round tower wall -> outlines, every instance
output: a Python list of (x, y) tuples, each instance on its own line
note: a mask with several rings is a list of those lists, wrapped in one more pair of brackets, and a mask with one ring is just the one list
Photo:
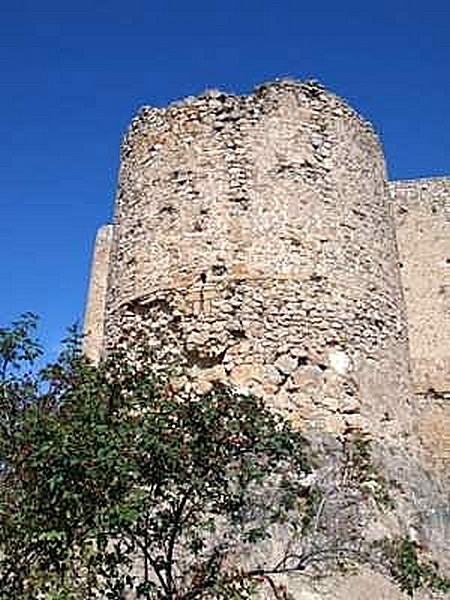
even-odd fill
[(356, 427), (397, 427), (404, 422), (409, 385), (406, 331), (396, 258), (394, 230), (387, 203), (384, 158), (377, 139), (369, 125), (339, 99), (313, 83), (277, 83), (259, 88), (253, 95), (243, 97), (212, 93), (163, 109), (144, 109), (133, 122), (123, 146), (107, 309), (107, 342), (140, 335), (144, 332), (160, 364), (175, 363), (186, 365), (199, 391), (207, 391), (214, 381), (228, 381), (262, 396), (302, 422), (315, 423), (338, 433)]

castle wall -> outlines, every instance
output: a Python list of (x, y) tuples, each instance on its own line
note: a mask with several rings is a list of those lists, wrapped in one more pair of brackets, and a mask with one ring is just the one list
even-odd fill
[(104, 342), (104, 322), (107, 287), (113, 231), (113, 225), (105, 225), (100, 228), (96, 237), (92, 262), (87, 304), (85, 313), (84, 328), (85, 336), (83, 340), (83, 348), (86, 355), (95, 362), (99, 360)]
[(436, 178), (394, 182), (389, 185), (393, 199), (402, 279), (408, 318), (409, 338), (412, 370), (415, 386), (418, 392), (424, 393), (433, 390), (437, 392), (450, 392), (450, 178)]
[[(123, 143), (114, 225), (100, 230), (96, 244), (85, 326), (87, 354), (96, 360), (107, 347), (118, 342), (145, 341), (154, 353), (155, 366), (172, 364), (185, 367), (183, 375), (173, 380), (173, 386), (192, 387), (201, 395), (219, 380), (264, 397), (269, 403), (285, 411), (302, 427), (314, 426), (342, 436), (357, 427), (371, 432), (384, 453), (383, 461), (390, 478), (403, 482), (413, 502), (402, 507), (423, 520), (426, 541), (443, 563), (448, 559), (447, 536), (440, 524), (441, 491), (450, 460), (449, 360), (450, 178), (387, 183), (383, 153), (371, 127), (346, 104), (316, 84), (285, 82), (263, 86), (245, 98), (213, 92), (160, 109), (145, 107), (133, 121)], [(330, 591), (305, 596), (302, 584), (296, 598), (363, 598), (371, 588), (391, 599), (403, 597), (371, 572), (366, 577), (329, 581)], [(418, 394), (411, 394), (410, 367)]]
[(400, 266), (408, 320), (409, 342), (413, 382), (418, 395), (415, 401), (417, 412), (415, 432), (415, 440), (420, 443), (423, 453), (423, 460), (429, 469), (448, 475), (450, 463), (450, 408), (447, 401), (450, 396), (450, 178), (435, 179), (392, 182), (390, 187), (396, 224)]
[(162, 109), (144, 109), (132, 124), (123, 145), (107, 306), (108, 342), (145, 333), (160, 363), (175, 362), (185, 364), (195, 376), (196, 384), (206, 391), (213, 380), (226, 380), (263, 396), (304, 423), (318, 422), (327, 429), (341, 433), (357, 425), (397, 430), (407, 422), (409, 390), (405, 319), (395, 249), (394, 230), (388, 208), (383, 154), (370, 126), (340, 100), (315, 84), (279, 83), (260, 88), (253, 96), (241, 97), (213, 93)]

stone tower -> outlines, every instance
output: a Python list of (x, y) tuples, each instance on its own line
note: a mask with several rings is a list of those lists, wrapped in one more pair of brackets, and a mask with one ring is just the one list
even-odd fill
[[(300, 427), (323, 429), (343, 441), (354, 428), (370, 432), (377, 441), (386, 472), (411, 492), (401, 507), (406, 514), (421, 516), (421, 537), (442, 564), (450, 565), (448, 546), (448, 481), (450, 452), (450, 177), (388, 183), (382, 149), (372, 127), (344, 102), (314, 82), (285, 82), (263, 85), (246, 97), (209, 92), (162, 109), (144, 108), (133, 121), (123, 143), (114, 223), (101, 228), (97, 236), (85, 324), (85, 352), (95, 361), (115, 343), (144, 338), (152, 350), (156, 364), (183, 366), (182, 384), (204, 394), (218, 380), (255, 393), (290, 416)], [(373, 574), (331, 583), (330, 595), (298, 595), (299, 600), (356, 600), (369, 597), (396, 600), (405, 598)]]
[(314, 82), (277, 82), (260, 87), (250, 96), (235, 96), (214, 92), (160, 109), (144, 108), (131, 125), (123, 146), (113, 234), (103, 232), (97, 252), (110, 253), (108, 272), (98, 272), (97, 287), (96, 315), (105, 304), (104, 324), (96, 316), (97, 329), (86, 348), (93, 355), (112, 342), (144, 330), (158, 360), (186, 365), (199, 391), (207, 390), (214, 380), (229, 381), (266, 398), (268, 402), (291, 412), (293, 420), (318, 423), (326, 429), (340, 434), (353, 427), (368, 426), (374, 431), (406, 425), (410, 396), (406, 322), (398, 264), (398, 258), (382, 150), (372, 128), (345, 103)]

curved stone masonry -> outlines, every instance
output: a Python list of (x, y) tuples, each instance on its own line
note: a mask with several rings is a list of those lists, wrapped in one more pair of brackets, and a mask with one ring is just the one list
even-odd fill
[[(133, 121), (123, 143), (114, 225), (101, 229), (97, 237), (85, 324), (85, 351), (95, 361), (115, 343), (147, 339), (157, 365), (182, 365), (185, 375), (173, 378), (173, 385), (205, 393), (219, 380), (260, 395), (304, 428), (311, 426), (336, 434), (343, 442), (355, 427), (373, 433), (388, 478), (403, 482), (408, 494), (399, 493), (399, 513), (417, 517), (419, 535), (444, 567), (449, 565), (444, 509), (450, 461), (450, 332), (449, 328), (450, 252), (450, 177), (387, 183), (382, 149), (372, 127), (344, 102), (315, 82), (285, 82), (265, 84), (246, 97), (211, 91), (164, 108), (144, 108)], [(375, 590), (391, 599), (404, 597), (372, 571), (323, 584), (317, 596), (300, 586), (296, 598), (358, 599)]]
[(398, 427), (397, 412), (408, 410), (409, 382), (406, 327), (395, 246), (395, 234), (389, 208), (383, 153), (373, 129), (346, 104), (314, 82), (280, 82), (261, 86), (250, 96), (234, 96), (213, 92), (162, 109), (144, 108), (133, 122), (123, 144), (106, 307), (106, 344), (144, 331), (159, 361), (186, 364), (203, 392), (218, 378), (264, 396), (269, 402), (292, 413), (301, 422), (318, 422), (327, 429), (339, 433), (358, 426)]

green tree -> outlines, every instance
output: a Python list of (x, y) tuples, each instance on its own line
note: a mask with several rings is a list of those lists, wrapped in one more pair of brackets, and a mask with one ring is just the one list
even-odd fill
[(125, 355), (113, 354), (97, 368), (80, 354), (76, 336), (68, 339), (59, 360), (33, 376), (26, 374), (27, 388), (18, 375), (21, 364), (33, 358), (25, 347), (34, 343), (29, 336), (35, 321), (26, 321), (4, 330), (5, 336), (13, 336), (19, 347), (9, 351), (13, 375), (3, 378), (1, 423), (10, 423), (12, 400), (21, 397), (20, 418), (14, 413), (14, 427), (9, 426), (0, 444), (2, 464), (0, 506), (1, 585), (3, 597), (37, 598), (40, 593), (49, 598), (96, 597), (100, 594), (119, 599), (126, 588), (134, 588), (141, 598), (205, 598), (212, 593), (227, 599), (235, 588), (244, 598), (253, 588), (251, 571), (245, 574), (234, 566), (233, 556), (270, 536), (272, 525), (287, 522), (305, 489), (303, 482), (310, 469), (305, 454), (306, 441), (286, 420), (267, 409), (260, 401), (219, 386), (201, 398), (190, 392), (176, 392), (168, 378), (157, 377), (146, 360), (128, 361)]
[(81, 354), (78, 331), (72, 328), (57, 361), (41, 370), (29, 370), (42, 351), (35, 337), (36, 316), (26, 314), (8, 328), (0, 329), (0, 431), (0, 599), (39, 600), (122, 599), (132, 590), (136, 597), (147, 600), (245, 600), (253, 597), (262, 586), (277, 599), (290, 597), (277, 576), (310, 571), (319, 576), (351, 563), (377, 563), (411, 594), (425, 585), (444, 590), (447, 583), (404, 542), (373, 551), (364, 545), (363, 527), (374, 514), (367, 507), (391, 505), (387, 483), (371, 458), (370, 441), (360, 434), (340, 445), (326, 438), (312, 445), (282, 417), (258, 399), (219, 385), (200, 397), (172, 374), (156, 374), (145, 346), (135, 348), (132, 361), (128, 353), (115, 351), (96, 367)]

